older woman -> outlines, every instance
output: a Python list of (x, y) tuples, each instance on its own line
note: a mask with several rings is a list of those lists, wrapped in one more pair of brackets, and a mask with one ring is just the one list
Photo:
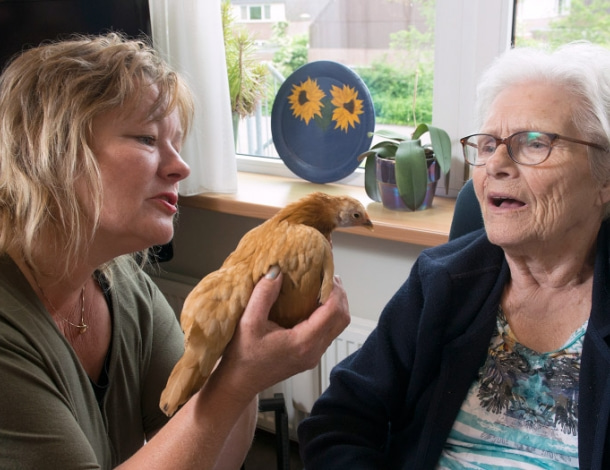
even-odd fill
[(486, 228), (421, 253), (408, 279), (383, 311), (378, 326), (361, 349), (334, 369), (329, 387), (299, 430), (304, 458), (308, 468), (496, 469), (501, 468), (610, 468), (610, 295), (610, 233), (607, 218), (610, 196), (610, 51), (583, 43), (566, 46), (552, 53), (515, 48), (497, 60), (483, 77), (478, 90), (479, 133), (462, 139), (466, 161), (473, 166), (473, 182)]
[(193, 102), (184, 82), (145, 44), (111, 34), (104, 37), (83, 38), (46, 45), (28, 51), (10, 63), (0, 79), (0, 391), (0, 467), (25, 469), (130, 468), (238, 468), (250, 444), (254, 427), (257, 393), (278, 381), (315, 364), (329, 343), (349, 322), (345, 293), (338, 282), (328, 303), (318, 309), (310, 319), (288, 332), (267, 320), (268, 312), (279, 291), (281, 275), (274, 268), (257, 286), (231, 344), (209, 381), (169, 422), (158, 406), (160, 393), (183, 350), (183, 337), (173, 312), (157, 288), (129, 254), (172, 239), (179, 181), (190, 173), (179, 153), (191, 121)]

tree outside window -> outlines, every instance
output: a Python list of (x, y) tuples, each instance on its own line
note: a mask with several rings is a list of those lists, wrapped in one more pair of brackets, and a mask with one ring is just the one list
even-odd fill
[[(556, 48), (561, 45), (577, 40), (586, 40), (610, 48), (610, 0), (518, 0), (517, 5), (516, 18), (515, 47), (527, 46)], [(538, 10), (538, 19), (534, 16)]]

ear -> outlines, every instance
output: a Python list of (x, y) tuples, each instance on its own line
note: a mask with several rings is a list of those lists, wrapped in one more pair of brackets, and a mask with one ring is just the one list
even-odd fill
[(607, 204), (610, 200), (610, 180), (602, 184), (599, 191), (600, 204), (603, 206)]

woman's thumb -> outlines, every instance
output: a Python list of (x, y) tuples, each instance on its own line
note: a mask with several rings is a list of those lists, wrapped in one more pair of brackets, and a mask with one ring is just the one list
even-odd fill
[(264, 317), (266, 319), (272, 306), (278, 297), (282, 283), (282, 274), (278, 265), (273, 265), (266, 274), (255, 286), (247, 306), (243, 315), (252, 315)]

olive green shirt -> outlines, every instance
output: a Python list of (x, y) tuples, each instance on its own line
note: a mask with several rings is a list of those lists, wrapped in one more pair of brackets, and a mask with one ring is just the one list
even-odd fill
[[(110, 469), (124, 461), (143, 445), (146, 434), (161, 427), (167, 419), (158, 407), (159, 398), (171, 370), (183, 352), (183, 336), (173, 311), (157, 287), (144, 272), (114, 267), (113, 287), (110, 292), (112, 317), (112, 341), (107, 363), (108, 386), (100, 407), (91, 383), (72, 348), (61, 333), (19, 269), (9, 257), (0, 257), (0, 469)], [(90, 329), (84, 334), (94, 335), (95, 331)]]

